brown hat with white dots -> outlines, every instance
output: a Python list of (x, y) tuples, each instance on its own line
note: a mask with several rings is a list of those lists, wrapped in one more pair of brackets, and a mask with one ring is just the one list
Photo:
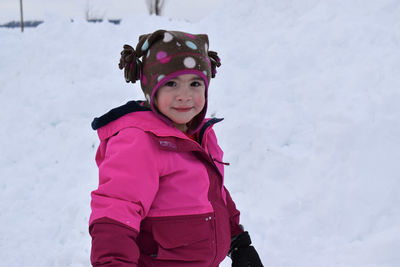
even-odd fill
[(183, 32), (175, 31), (158, 30), (153, 33), (139, 36), (139, 41), (135, 49), (128, 45), (124, 45), (124, 49), (121, 53), (119, 68), (124, 69), (125, 81), (134, 83), (140, 79), (142, 89), (149, 104), (153, 111), (159, 113), (154, 105), (154, 98), (159, 87), (171, 79), (183, 74), (195, 74), (199, 76), (204, 80), (206, 88), (206, 103), (202, 111), (194, 118), (190, 124), (189, 130), (193, 132), (197, 130), (205, 116), (207, 108), (207, 90), (210, 79), (215, 77), (217, 67), (221, 65), (220, 60), (216, 52), (208, 51), (209, 45), (208, 36), (204, 34), (200, 34), (196, 35)]

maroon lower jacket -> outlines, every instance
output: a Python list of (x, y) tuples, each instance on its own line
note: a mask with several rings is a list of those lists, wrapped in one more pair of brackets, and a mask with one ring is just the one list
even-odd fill
[(91, 261), (93, 266), (121, 267), (174, 266), (216, 267), (227, 255), (230, 245), (231, 237), (242, 232), (239, 223), (239, 212), (223, 184), (223, 172), (222, 151), (217, 144), (215, 134), (212, 129), (213, 124), (221, 120), (216, 119), (206, 120), (198, 135), (199, 142), (195, 142), (175, 128), (164, 123), (150, 111), (144, 110), (134, 101), (118, 108), (95, 120), (93, 126), (98, 131), (101, 142), (96, 157), (99, 168), (99, 186), (92, 194), (92, 210), (89, 229), (92, 239)]

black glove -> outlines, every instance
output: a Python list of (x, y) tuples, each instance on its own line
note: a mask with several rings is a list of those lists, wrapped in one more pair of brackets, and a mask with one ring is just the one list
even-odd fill
[(232, 238), (231, 245), (228, 255), (232, 260), (232, 267), (263, 267), (261, 261), (257, 252), (253, 246), (251, 246), (251, 240), (249, 235), (247, 231), (246, 231)]

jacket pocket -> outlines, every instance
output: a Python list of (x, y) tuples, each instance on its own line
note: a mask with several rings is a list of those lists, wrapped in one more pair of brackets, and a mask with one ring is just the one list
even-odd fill
[(184, 216), (171, 217), (164, 219), (160, 219), (153, 221), (153, 225), (152, 229), (153, 237), (158, 246), (158, 250), (156, 258), (158, 260), (194, 261), (210, 261), (215, 255), (215, 246), (214, 229), (212, 220), (213, 214), (204, 214), (206, 215)]

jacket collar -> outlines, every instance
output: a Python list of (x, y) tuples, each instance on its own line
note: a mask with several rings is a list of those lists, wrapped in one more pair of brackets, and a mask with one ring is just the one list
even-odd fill
[[(130, 101), (123, 105), (111, 110), (105, 114), (99, 117), (94, 119), (91, 125), (93, 129), (98, 131), (99, 139), (103, 140), (115, 134), (123, 128), (132, 127), (140, 128), (145, 131), (151, 132), (155, 135), (161, 137), (176, 137), (184, 139), (189, 139), (186, 135), (174, 127), (165, 123), (152, 112), (150, 108), (143, 106), (143, 101)], [(211, 128), (214, 124), (223, 120), (224, 119), (213, 118), (211, 119), (205, 119), (203, 122), (199, 132), (199, 143), (201, 144), (203, 140), (203, 136), (207, 133), (207, 129)]]

